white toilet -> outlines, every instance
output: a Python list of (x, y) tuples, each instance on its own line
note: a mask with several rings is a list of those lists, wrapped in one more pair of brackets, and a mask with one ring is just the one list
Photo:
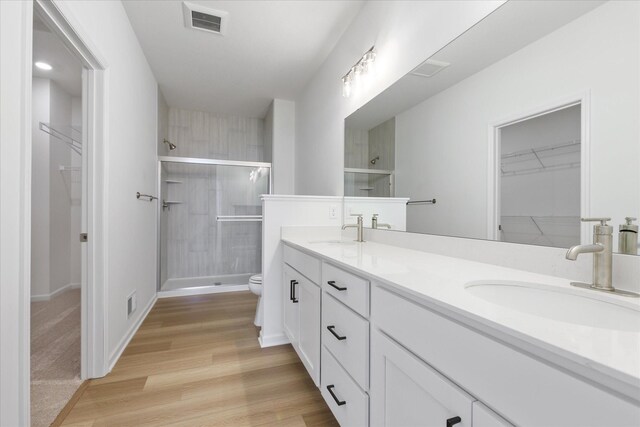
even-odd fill
[(255, 318), (254, 323), (257, 326), (262, 326), (262, 297), (261, 299), (262, 291), (262, 274), (257, 274), (250, 277), (249, 283), (249, 287), (250, 291), (259, 297), (258, 300)]

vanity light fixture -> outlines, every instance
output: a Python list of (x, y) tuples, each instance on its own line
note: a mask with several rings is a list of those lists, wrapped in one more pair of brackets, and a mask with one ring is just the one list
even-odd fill
[(351, 94), (353, 84), (360, 76), (368, 72), (372, 63), (374, 62), (376, 57), (375, 46), (372, 46), (350, 69), (342, 78), (343, 88), (342, 95), (348, 98)]
[(52, 70), (52, 66), (49, 64), (44, 62), (38, 61), (40, 62), (35, 62), (34, 66), (35, 65), (38, 68), (43, 70), (48, 71)]

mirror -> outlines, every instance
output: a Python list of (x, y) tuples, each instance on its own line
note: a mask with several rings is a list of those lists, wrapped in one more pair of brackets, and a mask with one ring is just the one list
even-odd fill
[[(415, 232), (559, 247), (591, 242), (593, 223), (581, 223), (580, 217), (611, 217), (610, 225), (614, 226), (614, 249), (619, 247), (619, 227), (627, 217), (640, 217), (640, 2), (614, 1), (509, 1), (348, 117), (345, 122), (345, 196), (372, 197), (407, 197), (406, 230)], [(636, 225), (627, 228), (625, 253), (638, 253)]]

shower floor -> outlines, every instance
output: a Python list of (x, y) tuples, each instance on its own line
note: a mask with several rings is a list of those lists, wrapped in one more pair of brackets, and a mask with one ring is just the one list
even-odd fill
[(159, 297), (194, 295), (248, 290), (248, 283), (251, 276), (257, 273), (249, 273), (247, 274), (238, 274), (200, 277), (182, 278), (172, 278), (165, 281), (160, 290)]

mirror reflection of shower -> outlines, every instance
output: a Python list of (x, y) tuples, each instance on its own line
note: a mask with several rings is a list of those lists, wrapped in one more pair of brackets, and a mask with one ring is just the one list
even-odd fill
[(178, 147), (173, 143), (172, 143), (166, 139), (165, 138), (163, 142), (168, 145), (170, 151), (172, 151), (176, 149)]

